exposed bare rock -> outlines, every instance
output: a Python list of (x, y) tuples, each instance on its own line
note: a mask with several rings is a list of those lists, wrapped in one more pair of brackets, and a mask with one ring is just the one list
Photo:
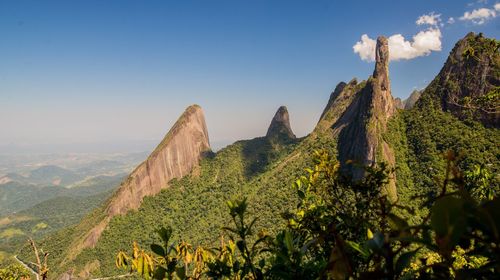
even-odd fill
[(358, 83), (357, 79), (353, 78), (349, 83), (342, 82), (337, 85), (335, 89), (331, 94), (328, 102), (321, 116), (315, 129), (315, 132), (324, 132), (333, 126), (343, 114), (348, 106), (351, 104), (356, 94), (366, 85), (365, 81)]
[(399, 98), (395, 98), (393, 102), (395, 107), (398, 109), (404, 109), (405, 105), (403, 101), (402, 102), (401, 98), (397, 97)]
[[(344, 82), (340, 82), (335, 88), (333, 92), (331, 94), (328, 102), (326, 106), (321, 115), (319, 122), (320, 122), (326, 118), (326, 116), (335, 106), (334, 107), (335, 102), (339, 97), (348, 84)], [(357, 80), (353, 79), (350, 83), (351, 84), (352, 83), (357, 84)]]
[(405, 98), (404, 105), (404, 109), (407, 110), (408, 110), (414, 107), (414, 106), (420, 97), (422, 92), (421, 90), (414, 90), (406, 100)]
[[(377, 41), (376, 54), (376, 63), (373, 77), (368, 80), (365, 86), (356, 92), (353, 100), (339, 119), (335, 123), (332, 128), (335, 134), (338, 134), (339, 138), (338, 148), (339, 152), (339, 157), (343, 170), (352, 175), (353, 179), (358, 180), (364, 177), (365, 173), (364, 169), (355, 165), (356, 164), (371, 166), (375, 165), (378, 162), (384, 161), (392, 165), (394, 164), (394, 156), (389, 146), (382, 138), (382, 134), (386, 131), (387, 121), (396, 111), (391, 93), (388, 67), (389, 55), (388, 43), (386, 37), (379, 37)], [(393, 179), (385, 191), (393, 201), (397, 199), (395, 181)], [(351, 161), (355, 163), (350, 165)]]
[(481, 34), (477, 35), (473, 33), (469, 33), (461, 40), (457, 43), (451, 52), (444, 66), (438, 75), (424, 91), (417, 105), (422, 104), (436, 103), (443, 111), (447, 111), (461, 119), (472, 118), (481, 122), (487, 126), (500, 128), (500, 44), (499, 40), (486, 38)]
[(137, 167), (121, 185), (113, 196), (109, 201), (105, 210), (106, 214), (105, 218), (88, 233), (85, 238), (83, 243), (83, 247), (93, 247), (106, 227), (110, 219), (116, 215), (124, 214), (131, 209), (138, 209), (144, 197), (156, 194), (164, 188), (168, 188), (168, 182), (174, 178), (180, 178), (188, 174), (194, 167), (198, 165), (202, 155), (210, 149), (208, 133), (202, 109), (197, 105), (189, 106), (163, 139), (163, 140), (144, 162)]
[(293, 132), (290, 125), (289, 114), (286, 106), (281, 106), (277, 111), (274, 116), (266, 134), (267, 138), (291, 139), (295, 139), (296, 137)]

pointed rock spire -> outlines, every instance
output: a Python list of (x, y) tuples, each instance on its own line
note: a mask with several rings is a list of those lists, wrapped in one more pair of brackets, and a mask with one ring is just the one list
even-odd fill
[[(362, 179), (366, 175), (364, 169), (349, 163), (352, 162), (366, 166), (373, 166), (380, 162), (384, 161), (391, 166), (395, 165), (394, 155), (391, 148), (381, 137), (386, 130), (388, 120), (395, 112), (394, 100), (391, 94), (388, 66), (389, 64), (389, 53), (388, 42), (386, 38), (381, 36), (377, 39), (376, 52), (376, 63), (373, 75), (367, 82), (365, 86), (356, 92), (356, 97), (345, 111), (340, 119), (334, 124), (333, 128), (334, 132), (339, 134), (339, 158), (343, 170), (352, 175), (353, 179), (358, 180)], [(394, 201), (398, 198), (395, 183), (392, 178), (383, 191)]]
[(290, 125), (289, 114), (286, 106), (281, 106), (277, 111), (271, 122), (265, 137), (271, 138), (276, 137), (281, 137), (283, 136), (287, 138), (295, 139), (296, 137), (293, 132)]
[(101, 234), (113, 216), (125, 214), (129, 210), (139, 208), (144, 197), (157, 194), (163, 189), (168, 187), (169, 181), (175, 178), (180, 178), (190, 173), (193, 168), (198, 165), (204, 153), (210, 150), (208, 134), (203, 112), (200, 106), (196, 105), (190, 105), (179, 118), (161, 142), (145, 161), (138, 166), (122, 183), (118, 189), (106, 205), (105, 217), (89, 232), (85, 235), (82, 244), (76, 250), (94, 246), (98, 240)]
[(372, 85), (374, 102), (378, 105), (374, 108), (375, 113), (383, 118), (384, 128), (386, 120), (395, 113), (396, 109), (394, 104), (394, 100), (391, 94), (391, 89), (389, 75), (389, 47), (387, 38), (383, 36), (379, 36), (377, 39), (376, 52), (376, 63), (373, 75), (373, 81)]
[(379, 80), (382, 90), (390, 90), (389, 71), (389, 51), (388, 42), (387, 38), (383, 36), (379, 36), (377, 39), (376, 50), (376, 62), (375, 69), (373, 74), (373, 78)]

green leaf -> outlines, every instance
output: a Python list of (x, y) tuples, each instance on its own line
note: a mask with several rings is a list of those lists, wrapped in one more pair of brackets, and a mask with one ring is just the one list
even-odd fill
[(179, 266), (181, 267), (176, 267), (176, 272), (177, 276), (181, 279), (186, 279), (186, 270), (184, 266)]
[(481, 206), (480, 211), (478, 217), (479, 222), (480, 222), (488, 233), (492, 235), (495, 240), (500, 240), (500, 215), (497, 213), (500, 213), (500, 198), (497, 197), (493, 200), (488, 202)]
[(431, 228), (435, 231), (438, 245), (441, 249), (450, 250), (457, 244), (466, 227), (466, 214), (464, 210), (464, 200), (450, 196), (439, 198), (432, 207), (431, 212)]
[(162, 280), (164, 279), (167, 272), (167, 271), (164, 267), (158, 266), (155, 270), (153, 276), (154, 279)]
[(291, 235), (290, 231), (285, 231), (284, 240), (285, 245), (287, 248), (288, 252), (292, 253), (294, 251), (293, 248), (293, 242), (292, 233)]
[(359, 244), (355, 242), (351, 241), (346, 241), (346, 242), (351, 248), (360, 253), (363, 258), (366, 259), (370, 256), (370, 252), (365, 248)]
[(177, 265), (177, 261), (178, 260), (174, 259), (173, 260), (167, 263), (167, 271), (169, 274), (174, 272)]
[(397, 261), (396, 262), (395, 267), (396, 275), (400, 275), (403, 270), (411, 263), (411, 261), (416, 254), (420, 249), (421, 248), (416, 249), (416, 250), (408, 252), (401, 254)]
[(158, 230), (157, 231), (157, 232), (162, 240), (167, 245), (171, 237), (172, 233), (172, 229), (170, 227), (164, 228), (166, 227), (163, 227)]
[(160, 256), (166, 256), (166, 255), (165, 251), (163, 247), (157, 244), (151, 244), (150, 248), (151, 248), (152, 251), (156, 254)]
[(257, 220), (258, 218), (257, 216), (256, 219), (255, 217), (249, 225), (245, 234), (247, 235), (251, 235), (252, 233), (252, 228)]
[(238, 240), (236, 243), (237, 246), (241, 253), (242, 251), (242, 254), (245, 250), (244, 251), (245, 245), (245, 244), (243, 240)]
[(394, 214), (390, 213), (389, 215), (388, 213), (388, 218), (389, 226), (394, 230), (402, 231), (403, 230), (408, 228), (408, 224), (407, 221), (401, 218)]

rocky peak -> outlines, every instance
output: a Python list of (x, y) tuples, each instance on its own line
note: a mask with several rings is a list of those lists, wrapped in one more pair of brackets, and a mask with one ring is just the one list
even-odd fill
[(398, 97), (393, 100), (394, 106), (398, 109), (404, 109), (405, 105), (403, 100), (402, 99)]
[[(382, 135), (386, 130), (388, 119), (394, 114), (396, 110), (391, 92), (388, 67), (389, 61), (389, 54), (388, 41), (384, 36), (377, 39), (376, 54), (376, 63), (374, 72), (372, 77), (360, 88), (355, 92), (354, 97), (339, 119), (333, 126), (333, 132), (338, 135), (338, 139), (339, 159), (343, 170), (352, 176), (354, 180), (361, 180), (365, 175), (365, 170), (357, 165), (369, 166), (373, 166), (382, 161), (386, 162), (390, 165), (394, 165), (395, 161), (393, 153), (388, 144), (383, 140)], [(397, 200), (397, 194), (394, 180), (390, 180), (389, 185), (382, 191), (387, 194), (391, 200)]]
[(332, 128), (333, 124), (340, 118), (354, 98), (357, 92), (366, 85), (365, 81), (358, 83), (357, 78), (353, 78), (349, 83), (341, 82), (337, 85), (335, 89), (331, 94), (328, 102), (315, 128), (314, 132), (324, 132), (331, 128)]
[(374, 103), (375, 107), (371, 108), (376, 112), (377, 117), (384, 118), (384, 122), (391, 116), (393, 115), (395, 111), (394, 100), (391, 94), (391, 91), (389, 75), (389, 50), (387, 37), (382, 36), (377, 37), (376, 54), (376, 64), (372, 80), (372, 87)]
[(404, 100), (404, 109), (407, 110), (412, 109), (420, 97), (422, 92), (421, 90), (414, 90), (406, 100)]
[(465, 119), (472, 118), (481, 122), (487, 126), (500, 127), (500, 114), (498, 96), (500, 92), (500, 41), (493, 38), (487, 38), (480, 34), (469, 33), (464, 38), (457, 42), (450, 54), (442, 70), (423, 92), (417, 106), (426, 106), (430, 104), (440, 106), (443, 111), (449, 112), (461, 119)]
[(343, 90), (344, 90), (347, 85), (345, 82), (340, 82), (335, 88), (333, 92), (331, 94), (328, 102), (327, 105), (323, 111), (321, 117), (320, 116), (320, 121), (324, 119), (325, 116), (332, 107), (335, 101), (339, 96)]
[(203, 111), (199, 105), (193, 105), (188, 107), (167, 134), (161, 142), (145, 161), (136, 168), (120, 186), (113, 196), (108, 202), (106, 207), (104, 219), (89, 232), (84, 238), (82, 248), (93, 247), (112, 217), (123, 214), (132, 209), (138, 209), (145, 196), (155, 195), (168, 186), (169, 181), (175, 178), (180, 178), (190, 173), (195, 166), (197, 166), (204, 153), (210, 150), (209, 139)]
[(388, 42), (387, 38), (383, 36), (379, 36), (377, 39), (376, 50), (376, 57), (375, 61), (376, 61), (375, 69), (373, 74), (373, 78), (379, 81), (381, 89), (385, 91), (390, 90), (389, 71), (389, 51)]
[(280, 106), (273, 118), (266, 134), (266, 138), (272, 138), (276, 137), (281, 138), (283, 137), (291, 139), (295, 139), (296, 137), (293, 132), (290, 125), (289, 114), (286, 106)]

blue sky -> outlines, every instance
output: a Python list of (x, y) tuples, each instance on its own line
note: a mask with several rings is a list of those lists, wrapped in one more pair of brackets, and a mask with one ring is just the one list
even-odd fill
[[(292, 127), (300, 137), (312, 130), (336, 84), (354, 78), (365, 79), (373, 72), (373, 63), (362, 60), (352, 49), (364, 33), (371, 37), (400, 34), (411, 43), (413, 36), (428, 29), (439, 30), (440, 51), (433, 51), (411, 59), (392, 61), (390, 68), (393, 96), (404, 98), (415, 88), (422, 88), (438, 73), (454, 43), (470, 31), (481, 32), (490, 37), (500, 38), (500, 10), (495, 10), (495, 1), (430, 0), (426, 1), (241, 1), (90, 1), (0, 1), (0, 145), (45, 145), (99, 143), (158, 142), (188, 105), (198, 103), (204, 108), (211, 140), (214, 145), (263, 135), (276, 109), (281, 105), (287, 105), (291, 115)], [(432, 13), (440, 15), (441, 22), (434, 25), (416, 25), (417, 18)], [(455, 20), (453, 24), (448, 23), (450, 16)]]

